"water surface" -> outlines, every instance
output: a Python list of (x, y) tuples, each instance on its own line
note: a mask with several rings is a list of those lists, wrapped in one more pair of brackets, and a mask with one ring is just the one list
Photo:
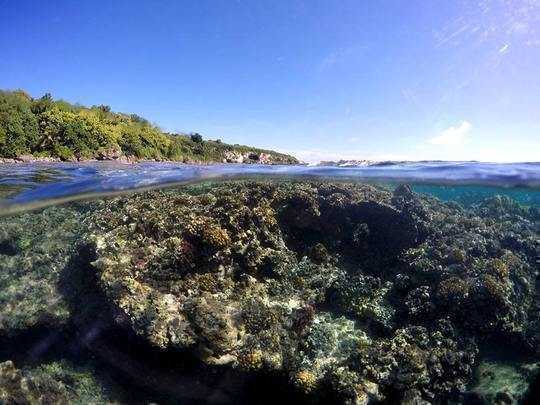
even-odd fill
[[(91, 163), (59, 163), (0, 164), (0, 210), (9, 210), (25, 204), (38, 205), (57, 200), (76, 199), (85, 196), (116, 192), (212, 179), (223, 179), (253, 176), (305, 178), (324, 178), (396, 184), (407, 183), (418, 185), (419, 190), (424, 190), (445, 199), (456, 197), (461, 198), (470, 191), (489, 194), (494, 191), (489, 187), (497, 187), (505, 193), (538, 205), (537, 194), (529, 195), (523, 190), (540, 187), (540, 163), (501, 164), (465, 162), (390, 163), (372, 166), (348, 167), (241, 165), (211, 165), (203, 166), (168, 163), (144, 163), (127, 165), (111, 162)], [(452, 191), (457, 186), (479, 186), (474, 188)]]

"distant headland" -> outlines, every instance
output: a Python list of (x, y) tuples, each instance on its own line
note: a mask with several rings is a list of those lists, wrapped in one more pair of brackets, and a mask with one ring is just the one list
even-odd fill
[(7, 91), (0, 90), (0, 162), (67, 161), (111, 160), (128, 163), (142, 161), (171, 161), (189, 163), (249, 163), (272, 164), (298, 164), (298, 160), (290, 155), (242, 145), (230, 145), (217, 140), (205, 140), (199, 133), (181, 134), (164, 132), (139, 115), (114, 112), (106, 105), (87, 107), (62, 100), (54, 100), (49, 93), (39, 98), (33, 98), (23, 90)]

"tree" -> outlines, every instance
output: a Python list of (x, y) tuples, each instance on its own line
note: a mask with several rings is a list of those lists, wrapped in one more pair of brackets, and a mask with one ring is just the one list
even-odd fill
[(192, 141), (197, 143), (201, 143), (203, 142), (203, 138), (201, 134), (197, 133), (192, 133), (190, 136), (190, 137)]
[(37, 119), (31, 110), (31, 101), (19, 92), (6, 92), (0, 91), (0, 156), (15, 157), (25, 154), (31, 153), (36, 146), (39, 135)]
[(19, 96), (22, 97), (28, 101), (31, 101), (32, 99), (32, 97), (25, 91), (21, 89), (18, 89), (13, 92), (14, 94)]
[(136, 114), (130, 114), (130, 119), (134, 122), (139, 123), (145, 125), (149, 125), (149, 121), (144, 118)]
[(42, 97), (36, 100), (34, 100), (32, 107), (32, 112), (35, 114), (39, 114), (44, 112), (52, 107), (53, 103), (52, 95), (49, 93), (45, 93)]
[(35, 99), (22, 90), (8, 91), (0, 91), (0, 157), (16, 157), (28, 154), (57, 157), (63, 160), (96, 158), (102, 156), (112, 156), (113, 152), (144, 159), (158, 159), (216, 161), (221, 161), (226, 150), (237, 150), (244, 153), (244, 147), (233, 147), (218, 140), (205, 142), (201, 133), (167, 133), (136, 114), (114, 113), (108, 105), (95, 105), (90, 108), (60, 100), (55, 101), (49, 92)]

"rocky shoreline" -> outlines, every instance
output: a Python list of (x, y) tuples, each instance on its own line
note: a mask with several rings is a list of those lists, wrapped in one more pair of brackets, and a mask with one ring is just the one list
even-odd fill
[(113, 162), (125, 164), (132, 164), (150, 162), (156, 162), (184, 164), (191, 164), (206, 165), (226, 163), (229, 164), (253, 164), (276, 165), (291, 165), (296, 163), (288, 161), (284, 161), (268, 153), (259, 153), (251, 151), (243, 153), (230, 151), (224, 154), (224, 158), (220, 161), (209, 161), (186, 159), (181, 161), (149, 159), (139, 159), (135, 157), (116, 154), (103, 155), (96, 159), (82, 159), (64, 160), (54, 157), (42, 157), (30, 155), (22, 155), (15, 158), (10, 158), (0, 157), (0, 164), (35, 163), (78, 163), (101, 162)]

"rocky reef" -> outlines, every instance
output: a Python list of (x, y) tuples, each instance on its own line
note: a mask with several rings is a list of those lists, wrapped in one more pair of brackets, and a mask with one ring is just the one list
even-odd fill
[[(314, 403), (511, 403), (532, 397), (530, 385), (538, 375), (540, 356), (540, 326), (537, 259), (539, 213), (503, 197), (494, 197), (468, 208), (414, 193), (405, 185), (392, 191), (369, 185), (333, 182), (237, 181), (146, 192), (97, 202), (60, 207), (3, 219), (0, 264), (8, 270), (3, 279), (3, 301), (14, 307), (2, 310), (0, 329), (5, 335), (37, 325), (66, 325), (90, 349), (104, 346), (91, 338), (105, 330), (117, 330), (121, 336), (132, 336), (142, 347), (170, 357), (185, 353), (206, 370), (278, 380), (303, 401)], [(28, 250), (19, 247), (33, 232), (25, 215), (55, 221), (50, 210), (57, 210), (64, 225), (46, 238), (32, 236)], [(45, 260), (36, 255), (43, 243), (53, 243)], [(494, 347), (506, 346), (504, 361), (493, 354)], [(30, 282), (15, 282), (22, 269)], [(41, 285), (27, 294), (21, 285)], [(17, 374), (11, 363), (3, 363), (8, 373)], [(36, 263), (43, 263), (54, 271), (40, 271)], [(7, 389), (0, 379), (0, 393)]]
[(56, 207), (48, 208), (36, 213), (28, 213), (0, 219), (0, 334), (12, 334), (38, 325), (57, 326), (66, 322), (70, 316), (70, 310), (59, 286), (60, 277), (75, 253), (74, 247), (81, 236), (81, 221), (84, 215), (84, 208), (73, 205), (69, 207)]
[(12, 361), (6, 361), (0, 364), (0, 403), (11, 404), (31, 405), (36, 404), (47, 404), (94, 403), (105, 403), (106, 401), (102, 388), (96, 380), (91, 371), (77, 369), (64, 361), (54, 362), (23, 370), (17, 369)]

